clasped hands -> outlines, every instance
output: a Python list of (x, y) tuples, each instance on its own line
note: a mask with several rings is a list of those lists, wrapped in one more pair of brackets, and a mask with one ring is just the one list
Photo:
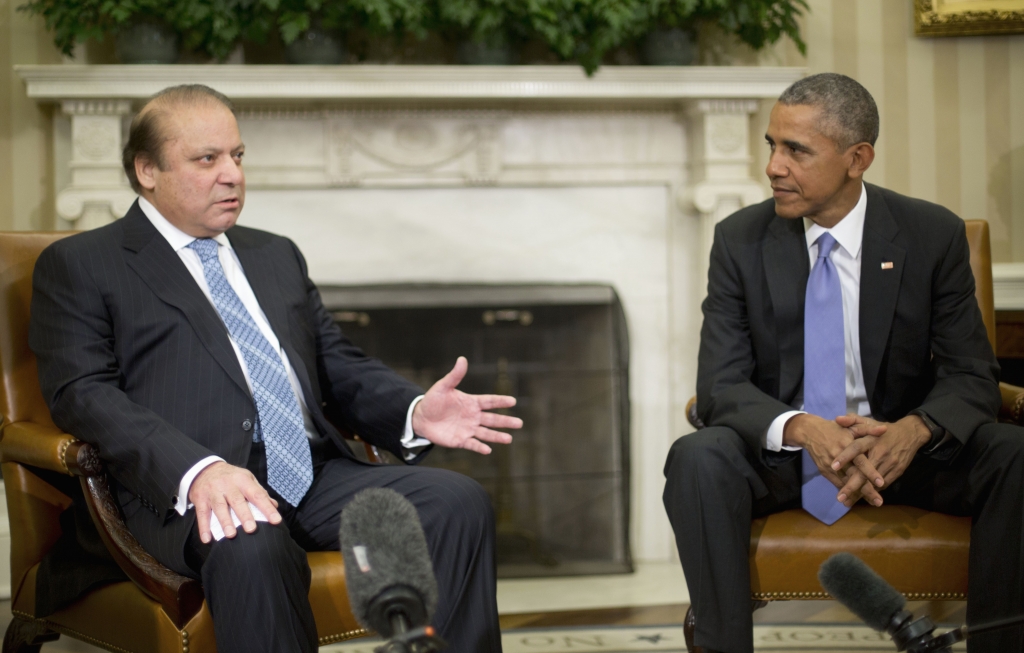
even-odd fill
[[(453, 369), (429, 389), (413, 411), (412, 427), (415, 434), (435, 444), (450, 448), (463, 448), (482, 454), (490, 454), (491, 448), (487, 443), (510, 444), (512, 439), (511, 435), (493, 429), (518, 429), (522, 427), (522, 419), (489, 411), (514, 407), (515, 397), (500, 395), (471, 395), (456, 389), (468, 370), (468, 361), (460, 356)], [(234, 511), (244, 532), (251, 533), (258, 527), (251, 506), (263, 514), (271, 524), (279, 524), (282, 519), (277, 509), (278, 504), (249, 470), (222, 462), (215, 462), (202, 470), (194, 479), (188, 493), (189, 500), (195, 506), (200, 538), (206, 544), (213, 538), (210, 526), (211, 515), (215, 516), (227, 538), (236, 537), (237, 530), (230, 513)]]
[(930, 432), (919, 416), (910, 415), (894, 423), (887, 423), (852, 414), (841, 416), (832, 421), (811, 414), (799, 414), (790, 419), (784, 426), (783, 445), (804, 447), (823, 475), (838, 488), (837, 500), (851, 508), (862, 496), (870, 505), (881, 506), (884, 502), (879, 490), (886, 488), (903, 474), (919, 449), (930, 440)]

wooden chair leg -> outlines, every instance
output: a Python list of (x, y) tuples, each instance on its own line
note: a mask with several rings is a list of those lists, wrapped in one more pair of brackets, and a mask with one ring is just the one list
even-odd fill
[(57, 640), (61, 636), (57, 632), (47, 629), (43, 622), (15, 615), (7, 628), (3, 643), (2, 653), (38, 653), (43, 643)]
[[(692, 604), (688, 609), (684, 619), (684, 625), (683, 629), (686, 646), (689, 653), (703, 653), (701, 648), (694, 646), (695, 618), (692, 606)], [(764, 607), (769, 603), (766, 601), (752, 600), (752, 612)]]

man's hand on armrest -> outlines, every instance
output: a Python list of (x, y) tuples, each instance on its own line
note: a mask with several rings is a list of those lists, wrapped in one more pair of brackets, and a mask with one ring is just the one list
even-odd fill
[(841, 454), (850, 450), (851, 445), (860, 440), (875, 440), (876, 437), (866, 438), (862, 436), (877, 436), (885, 432), (885, 427), (877, 423), (861, 425), (854, 429), (841, 425), (836, 421), (830, 421), (814, 415), (803, 413), (793, 417), (786, 423), (783, 433), (784, 446), (801, 447), (807, 451), (823, 476), (838, 488), (837, 500), (850, 507), (863, 496), (870, 503), (877, 506), (883, 505), (881, 495), (866, 479), (871, 478), (877, 484), (882, 477), (865, 454), (859, 452), (837, 467), (833, 464)]
[[(848, 465), (852, 460), (866, 455), (870, 464), (883, 478), (883, 483), (878, 485), (883, 488), (888, 487), (904, 473), (919, 449), (931, 440), (931, 432), (920, 417), (916, 415), (909, 415), (894, 423), (884, 423), (865, 417), (848, 415), (837, 418), (837, 423), (842, 426), (853, 429), (885, 427), (885, 431), (877, 437), (859, 437), (847, 446), (832, 462), (832, 469), (840, 469)], [(841, 489), (840, 494), (850, 491), (859, 483), (864, 484), (864, 477), (856, 472), (849, 476), (847, 484)], [(858, 471), (862, 473), (864, 468), (858, 465)]]
[(202, 470), (193, 481), (187, 497), (196, 509), (200, 537), (203, 543), (209, 543), (213, 536), (211, 530), (211, 514), (217, 518), (226, 537), (234, 538), (237, 533), (231, 512), (237, 516), (245, 532), (252, 533), (257, 529), (256, 520), (249, 507), (250, 503), (263, 513), (271, 524), (279, 524), (282, 519), (276, 508), (278, 504), (259, 483), (249, 470), (231, 465), (225, 462), (215, 462)]

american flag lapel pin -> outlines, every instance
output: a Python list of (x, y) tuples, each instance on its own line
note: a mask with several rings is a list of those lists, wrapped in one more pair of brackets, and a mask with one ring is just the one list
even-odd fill
[(893, 262), (889, 261), (885, 261), (881, 263), (881, 269), (884, 270), (888, 270), (893, 269), (894, 265)]

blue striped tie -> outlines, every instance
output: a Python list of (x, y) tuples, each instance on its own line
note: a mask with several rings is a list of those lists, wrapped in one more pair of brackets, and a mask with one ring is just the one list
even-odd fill
[[(844, 318), (841, 287), (838, 273), (830, 257), (836, 241), (832, 235), (826, 232), (817, 239), (818, 257), (808, 280), (805, 297), (804, 358), (804, 411), (831, 420), (846, 413), (846, 388)], [(829, 526), (850, 510), (836, 499), (838, 489), (821, 474), (805, 449), (802, 453), (802, 506), (812, 515)]]
[(253, 436), (261, 436), (265, 444), (268, 484), (293, 506), (297, 506), (311, 485), (313, 476), (311, 453), (299, 404), (288, 378), (282, 359), (260, 331), (252, 317), (226, 279), (218, 257), (218, 244), (211, 239), (203, 238), (192, 242), (188, 246), (199, 255), (214, 304), (235, 343), (241, 352), (248, 371), (257, 410), (257, 425)]

